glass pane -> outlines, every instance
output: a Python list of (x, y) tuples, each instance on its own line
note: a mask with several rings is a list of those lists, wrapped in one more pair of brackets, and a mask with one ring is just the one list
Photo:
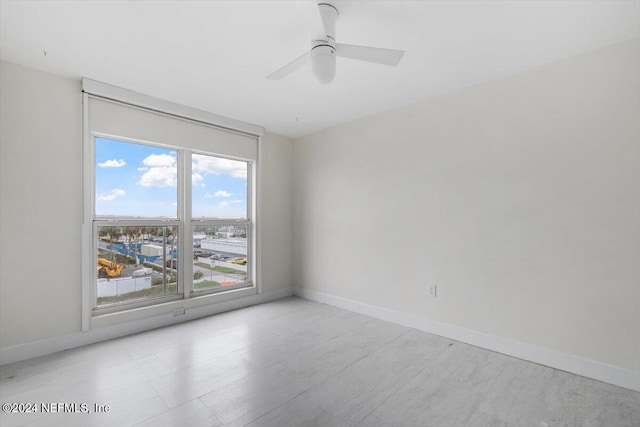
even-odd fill
[(97, 306), (132, 301), (142, 300), (177, 294), (178, 260), (177, 245), (179, 239), (177, 226), (99, 226), (98, 231), (96, 268), (97, 268)]
[(205, 155), (192, 154), (192, 218), (247, 219), (247, 199), (248, 189), (247, 185), (248, 163), (246, 162)]
[(96, 216), (101, 217), (177, 218), (177, 155), (175, 151), (163, 148), (97, 137), (95, 145), (95, 174)]
[(193, 291), (209, 290), (213, 288), (230, 286), (247, 282), (247, 225), (218, 225), (216, 226), (194, 226), (193, 230), (194, 246), (194, 274)]

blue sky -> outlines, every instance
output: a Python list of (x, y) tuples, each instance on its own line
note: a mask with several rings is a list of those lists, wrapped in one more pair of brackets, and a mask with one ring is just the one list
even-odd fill
[[(175, 217), (177, 210), (177, 154), (175, 150), (96, 137), (96, 216), (152, 217)], [(246, 216), (247, 202), (247, 163), (211, 156), (193, 154), (192, 163), (192, 209), (194, 218), (204, 217), (217, 218), (240, 218)]]

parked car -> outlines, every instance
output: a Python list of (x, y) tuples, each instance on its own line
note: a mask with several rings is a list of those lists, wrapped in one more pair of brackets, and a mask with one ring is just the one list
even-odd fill
[(194, 249), (193, 253), (194, 255), (194, 260), (200, 258), (198, 257), (206, 258), (210, 256), (206, 251), (198, 249)]

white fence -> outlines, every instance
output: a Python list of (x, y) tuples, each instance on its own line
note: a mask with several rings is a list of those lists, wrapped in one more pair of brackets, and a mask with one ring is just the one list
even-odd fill
[(142, 277), (140, 278), (103, 279), (98, 279), (97, 284), (97, 297), (103, 297), (114, 296), (151, 288), (151, 277)]

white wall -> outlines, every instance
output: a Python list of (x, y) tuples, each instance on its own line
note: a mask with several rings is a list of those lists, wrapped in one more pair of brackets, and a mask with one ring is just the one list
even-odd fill
[(0, 347), (81, 330), (80, 306), (81, 296), (80, 275), (81, 173), (81, 103), (80, 82), (62, 78), (5, 62), (0, 63)]
[(262, 272), (263, 278), (262, 291), (269, 291), (284, 287), (291, 287), (293, 283), (293, 188), (292, 174), (293, 140), (273, 134), (267, 132), (263, 137), (262, 162), (262, 190), (263, 198), (261, 203), (262, 213)]
[[(638, 39), (372, 117), (366, 118), (298, 139), (294, 143), (294, 280), (297, 286), (310, 290), (625, 368), (640, 371), (640, 43)], [(438, 298), (428, 297), (428, 284), (438, 284)]]
[[(0, 349), (76, 332), (81, 330), (81, 291), (80, 246), (81, 240), (81, 103), (80, 82), (5, 62), (0, 63)], [(263, 291), (269, 291), (291, 287), (292, 204), (291, 173), (292, 140), (268, 134), (263, 139), (263, 212), (265, 267), (263, 271)]]

